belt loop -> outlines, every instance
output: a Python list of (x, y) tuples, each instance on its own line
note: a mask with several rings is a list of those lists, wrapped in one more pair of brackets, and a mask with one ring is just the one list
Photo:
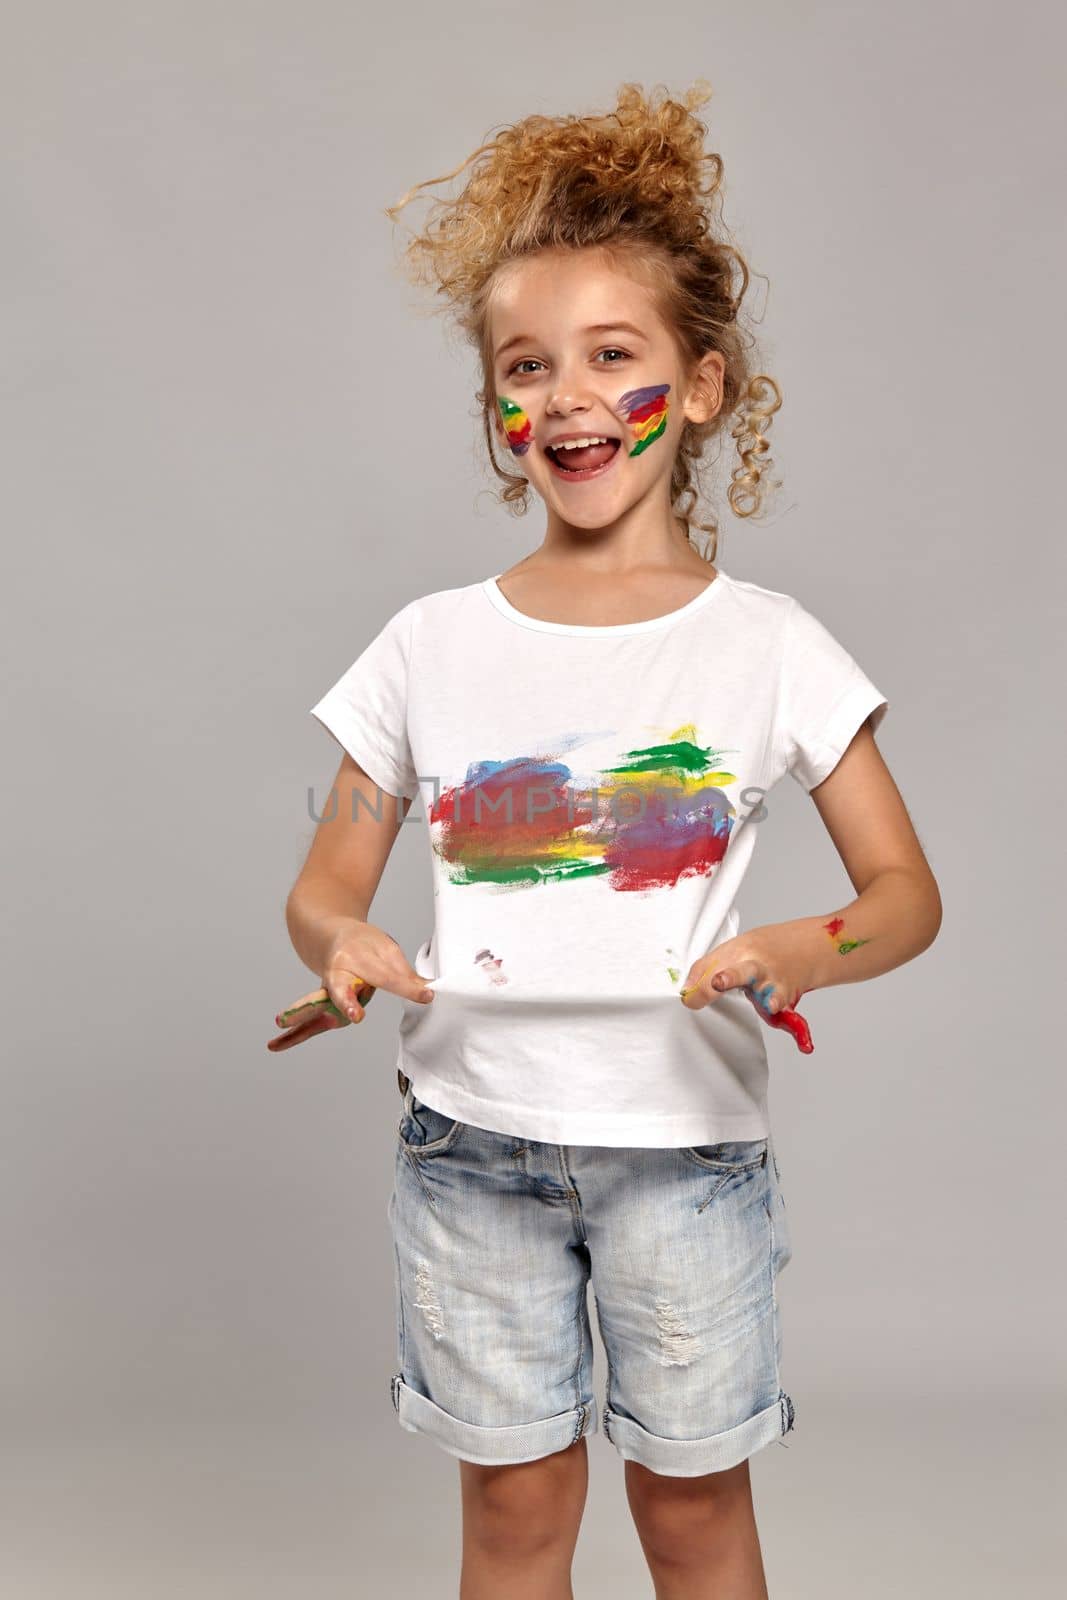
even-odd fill
[(403, 1095), (403, 1114), (410, 1119), (414, 1114), (414, 1092), (411, 1081), (404, 1072), (398, 1068), (398, 1085)]

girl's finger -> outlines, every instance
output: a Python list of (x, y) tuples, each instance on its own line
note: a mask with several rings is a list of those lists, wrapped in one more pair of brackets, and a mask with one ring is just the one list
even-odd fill
[(346, 969), (336, 969), (329, 974), (331, 981), (331, 986), (342, 998), (340, 1007), (336, 1012), (345, 1020), (357, 1023), (363, 1020), (366, 1005), (376, 991), (374, 986), (358, 974)]
[(375, 986), (364, 980), (357, 974), (351, 974), (352, 982), (349, 987), (348, 1004), (352, 1007), (348, 1015), (336, 1005), (325, 987), (313, 991), (278, 1014), (274, 1020), (279, 1027), (290, 1027), (303, 1021), (306, 1017), (322, 1014), (330, 1015), (339, 1025), (351, 1022), (360, 1022), (363, 1018), (363, 1009), (375, 992)]
[(321, 1000), (291, 1007), (276, 1017), (276, 1026), (287, 1028), (297, 1026), (321, 1016), (333, 1019), (338, 1025), (346, 1023), (351, 1020), (338, 1010), (328, 995)]
[(327, 1031), (332, 1031), (346, 1025), (345, 1020), (338, 1021), (322, 1011), (307, 1020), (292, 1027), (267, 1043), (268, 1051), (275, 1052), (284, 1050)]
[(801, 1053), (812, 1053), (814, 1048), (809, 1027), (806, 1020), (792, 1007), (787, 1006), (772, 1014), (763, 1008), (756, 999), (754, 990), (749, 987), (744, 991), (752, 1001), (762, 1019), (771, 1027), (788, 1031), (793, 1037)]
[(679, 992), (679, 998), (685, 1003), (691, 996), (703, 1003), (707, 997), (705, 980), (709, 979), (717, 969), (714, 960), (704, 965), (694, 978), (684, 987)]
[(768, 1015), (772, 1015), (780, 1009), (780, 1002), (774, 982), (768, 979), (754, 977), (743, 986), (758, 1009)]
[(756, 961), (752, 958), (733, 962), (717, 969), (711, 962), (694, 984), (681, 992), (682, 998), (695, 992), (709, 1003), (713, 1003), (718, 994), (734, 988), (743, 988), (755, 977), (760, 975), (761, 969)]
[(278, 1027), (287, 1027), (303, 1019), (304, 1016), (313, 1016), (324, 1007), (332, 1003), (325, 988), (319, 988), (293, 1003), (277, 1015), (275, 1020)]
[(756, 963), (752, 960), (721, 968), (711, 979), (712, 988), (719, 993), (735, 988), (744, 987), (754, 982), (759, 973), (759, 969)]

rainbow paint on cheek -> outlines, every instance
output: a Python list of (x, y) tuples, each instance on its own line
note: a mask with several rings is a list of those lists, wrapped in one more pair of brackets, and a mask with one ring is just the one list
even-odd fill
[(630, 457), (638, 455), (665, 432), (668, 410), (667, 394), (670, 387), (669, 383), (629, 390), (619, 398), (616, 409), (622, 412), (634, 433), (636, 442), (629, 452)]
[(523, 455), (529, 448), (532, 437), (532, 426), (526, 413), (519, 405), (501, 396), (498, 402), (510, 448), (515, 455)]

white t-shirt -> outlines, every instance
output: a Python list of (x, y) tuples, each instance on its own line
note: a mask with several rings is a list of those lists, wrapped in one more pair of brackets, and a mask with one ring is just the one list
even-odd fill
[(412, 964), (436, 994), (430, 1003), (403, 1002), (397, 1062), (421, 1100), (444, 1114), (490, 1130), (556, 1143), (642, 1147), (700, 1145), (769, 1135), (766, 1024), (740, 990), (694, 1012), (677, 997), (692, 963), (738, 932), (737, 895), (759, 836), (765, 798), (786, 771), (807, 791), (826, 778), (868, 715), (877, 729), (889, 704), (842, 645), (795, 599), (719, 570), (712, 582), (686, 605), (652, 620), (602, 626), (562, 624), (528, 617), (510, 604), (493, 578), (415, 598), (395, 614), (312, 711), (383, 791), (379, 803), (393, 808), (396, 794), (424, 800), (407, 815), (429, 843), (436, 920)]

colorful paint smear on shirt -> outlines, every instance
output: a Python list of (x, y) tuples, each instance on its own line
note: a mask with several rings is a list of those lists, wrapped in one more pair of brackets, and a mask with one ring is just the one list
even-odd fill
[(675, 729), (660, 743), (625, 751), (617, 762), (582, 776), (556, 756), (516, 757), (472, 763), (462, 784), (446, 788), (428, 812), (432, 847), (455, 884), (492, 884), (508, 890), (582, 877), (600, 876), (617, 891), (646, 891), (672, 887), (685, 878), (710, 875), (725, 854), (736, 813), (722, 788), (738, 780), (721, 766), (723, 752), (699, 743), (692, 723)]
[(509, 978), (501, 971), (502, 965), (502, 958), (494, 957), (490, 949), (484, 948), (476, 953), (475, 962), (487, 975), (491, 983), (498, 985), (507, 983)]
[(838, 953), (845, 954), (870, 941), (869, 939), (851, 939), (847, 937), (840, 937), (844, 924), (843, 919), (835, 916), (829, 923), (823, 925), (837, 948)]
[(510, 449), (517, 455), (523, 455), (529, 448), (532, 437), (532, 425), (527, 414), (519, 405), (501, 396), (498, 401)]
[(667, 394), (671, 385), (661, 384), (630, 390), (623, 394), (617, 403), (617, 409), (624, 414), (634, 433), (636, 441), (629, 453), (630, 457), (638, 455), (665, 432), (668, 409)]

